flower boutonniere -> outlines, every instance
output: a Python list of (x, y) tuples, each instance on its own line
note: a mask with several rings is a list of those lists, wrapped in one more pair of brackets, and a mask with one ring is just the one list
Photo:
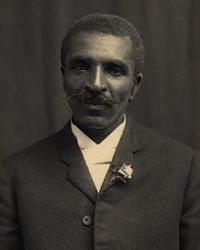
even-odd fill
[(128, 180), (132, 179), (133, 175), (133, 166), (130, 164), (123, 163), (120, 167), (116, 168), (117, 167), (113, 167), (112, 172), (114, 173), (111, 179), (111, 183), (118, 181), (118, 180), (124, 182), (122, 183), (126, 183)]

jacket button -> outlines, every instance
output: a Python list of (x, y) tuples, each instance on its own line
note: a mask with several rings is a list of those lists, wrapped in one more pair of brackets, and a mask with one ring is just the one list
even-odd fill
[(92, 218), (90, 216), (86, 216), (84, 217), (83, 217), (82, 221), (83, 225), (88, 226), (90, 226), (92, 223)]

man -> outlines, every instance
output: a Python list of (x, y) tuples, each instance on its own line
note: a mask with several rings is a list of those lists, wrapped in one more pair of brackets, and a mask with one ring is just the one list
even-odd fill
[(63, 41), (61, 57), (64, 85), (68, 101), (73, 111), (72, 119), (63, 130), (17, 154), (6, 161), (1, 169), (0, 192), (0, 250), (62, 250), (66, 249), (75, 250), (196, 250), (200, 250), (200, 157), (189, 148), (168, 138), (158, 135), (146, 128), (139, 125), (124, 112), (128, 103), (133, 100), (142, 79), (142, 73), (144, 50), (140, 36), (133, 26), (125, 20), (117, 16), (98, 14), (93, 14), (79, 20), (71, 27)]

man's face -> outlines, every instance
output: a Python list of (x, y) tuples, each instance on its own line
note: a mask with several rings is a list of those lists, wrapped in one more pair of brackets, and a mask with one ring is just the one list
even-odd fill
[(73, 119), (75, 123), (86, 128), (103, 129), (110, 127), (121, 118), (123, 117), (124, 111), (130, 99), (134, 97), (137, 87), (134, 83), (134, 73), (135, 67), (132, 54), (132, 44), (130, 38), (126, 37), (115, 36), (110, 34), (96, 33), (83, 32), (73, 37), (69, 50), (66, 55), (66, 66), (64, 72), (64, 85), (67, 95), (69, 103), (73, 113)]

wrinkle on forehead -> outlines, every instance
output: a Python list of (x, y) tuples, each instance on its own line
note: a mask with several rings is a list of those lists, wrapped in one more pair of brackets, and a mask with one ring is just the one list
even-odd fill
[(84, 32), (82, 32), (72, 38), (71, 45), (69, 49), (68, 50), (67, 57), (74, 56), (85, 56), (90, 57), (90, 56), (104, 59), (108, 58), (111, 59), (111, 58), (115, 60), (128, 60), (132, 61), (132, 43), (129, 37), (127, 36), (116, 36), (111, 34)]

